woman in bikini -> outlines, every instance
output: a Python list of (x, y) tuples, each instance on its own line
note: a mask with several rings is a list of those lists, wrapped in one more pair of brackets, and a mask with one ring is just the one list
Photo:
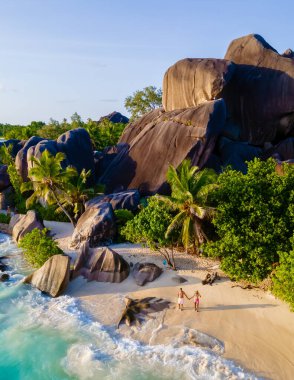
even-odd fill
[(181, 287), (178, 293), (178, 310), (179, 308), (182, 312), (183, 311), (184, 299), (185, 296), (188, 300), (189, 298), (183, 290)]
[[(196, 290), (193, 296), (193, 299), (195, 310), (196, 311), (198, 312), (199, 310), (200, 298), (201, 296), (198, 290)], [(191, 296), (190, 300), (192, 298)]]

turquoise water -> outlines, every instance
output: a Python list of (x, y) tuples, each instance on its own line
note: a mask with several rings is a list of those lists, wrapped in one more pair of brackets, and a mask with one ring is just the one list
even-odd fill
[[(101, 379), (109, 380), (120, 379), (137, 380), (182, 379), (256, 379), (231, 362), (224, 359), (217, 353), (212, 350), (175, 344), (166, 346), (160, 345), (154, 346), (144, 345), (132, 340), (120, 336), (114, 328), (108, 328), (91, 319), (87, 314), (83, 312), (77, 300), (71, 297), (65, 296), (53, 299), (42, 294), (37, 290), (20, 282), (24, 275), (30, 271), (23, 260), (21, 253), (6, 235), (0, 234), (0, 255), (7, 255), (11, 278), (8, 283), (0, 283), (0, 380), (30, 380)], [(220, 344), (212, 342), (218, 346), (218, 351), (224, 350)], [(204, 335), (200, 339), (206, 339)]]

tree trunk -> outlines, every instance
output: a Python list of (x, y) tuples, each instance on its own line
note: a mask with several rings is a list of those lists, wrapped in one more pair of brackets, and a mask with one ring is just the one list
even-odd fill
[(51, 190), (56, 202), (61, 209), (68, 218), (73, 226), (74, 227), (76, 226), (76, 222), (70, 215), (67, 211), (62, 205), (58, 199), (56, 194), (53, 188), (51, 188)]

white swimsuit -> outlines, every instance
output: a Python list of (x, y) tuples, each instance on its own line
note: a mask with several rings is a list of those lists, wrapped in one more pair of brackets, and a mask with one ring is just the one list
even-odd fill
[(185, 304), (184, 303), (184, 298), (180, 298), (179, 296), (178, 300), (178, 304), (181, 305)]

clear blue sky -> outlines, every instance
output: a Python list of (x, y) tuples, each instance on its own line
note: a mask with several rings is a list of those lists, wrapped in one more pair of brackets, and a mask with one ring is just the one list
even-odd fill
[(164, 73), (167, 68), (178, 60), (187, 57), (223, 57), (229, 43), (232, 39), (251, 33), (259, 33), (274, 47), (281, 53), (289, 47), (294, 49), (294, 1), (287, 0), (101, 0), (0, 0), (0, 122), (27, 124), (33, 120), (48, 121), (50, 117), (60, 120), (77, 112), (86, 120), (89, 116), (96, 121), (100, 116), (116, 110), (126, 114), (124, 107), (124, 99), (135, 91), (149, 85), (161, 86)]

